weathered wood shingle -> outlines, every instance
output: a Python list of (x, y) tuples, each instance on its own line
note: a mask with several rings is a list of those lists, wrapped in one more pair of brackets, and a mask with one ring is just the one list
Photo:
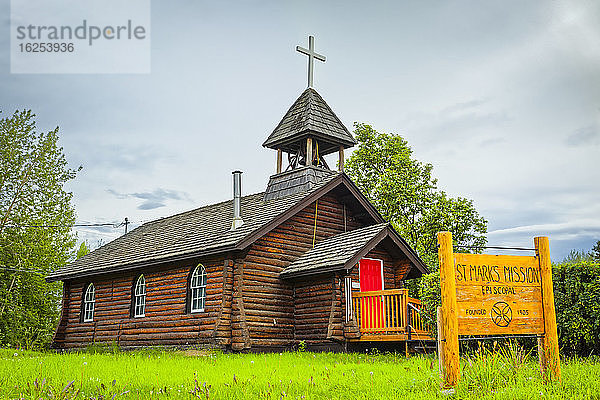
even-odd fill
[(312, 166), (304, 166), (299, 168), (288, 171), (271, 176), (264, 195), (264, 200), (269, 200), (283, 197), (300, 192), (305, 192), (309, 190), (324, 178), (336, 174), (336, 172), (325, 169)]
[(264, 147), (275, 149), (279, 148), (288, 152), (294, 152), (298, 149), (296, 147), (301, 141), (303, 137), (316, 137), (321, 146), (319, 150), (322, 155), (338, 150), (340, 145), (346, 148), (354, 146), (356, 142), (348, 130), (318, 93), (312, 88), (307, 88), (293, 104), (280, 122), (268, 138), (263, 144)]

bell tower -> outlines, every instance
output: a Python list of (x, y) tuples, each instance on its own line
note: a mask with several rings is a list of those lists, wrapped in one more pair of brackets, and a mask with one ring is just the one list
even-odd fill
[[(284, 186), (291, 187), (282, 182), (306, 182), (300, 189), (307, 190), (325, 175), (334, 173), (325, 161), (324, 156), (338, 151), (338, 171), (343, 173), (344, 159), (344, 149), (354, 146), (356, 142), (351, 134), (320, 95), (313, 87), (313, 64), (315, 59), (325, 63), (326, 57), (315, 52), (313, 36), (309, 36), (309, 49), (297, 46), (296, 50), (308, 56), (308, 86), (292, 105), (274, 130), (263, 144), (264, 147), (276, 150), (277, 154), (276, 163), (276, 174), (271, 177), (264, 199), (273, 198), (269, 192), (278, 192), (274, 186), (278, 182)], [(285, 190), (286, 195), (300, 190)], [(275, 197), (281, 197), (282, 193), (278, 193)]]

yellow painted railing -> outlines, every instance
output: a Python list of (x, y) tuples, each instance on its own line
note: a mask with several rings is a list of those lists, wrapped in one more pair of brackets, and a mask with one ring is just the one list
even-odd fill
[(408, 289), (394, 289), (388, 290), (352, 293), (352, 298), (354, 314), (361, 333), (369, 335), (375, 334), (384, 335), (406, 334), (410, 328), (411, 332), (416, 333), (426, 332), (422, 317), (418, 311), (422, 308), (421, 300), (408, 297)]

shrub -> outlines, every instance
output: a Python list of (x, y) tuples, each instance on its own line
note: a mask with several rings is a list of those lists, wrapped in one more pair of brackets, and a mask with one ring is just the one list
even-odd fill
[(564, 262), (553, 266), (553, 280), (555, 303), (557, 314), (557, 324), (560, 348), (563, 354), (586, 356), (592, 354), (600, 354), (600, 303), (600, 262), (581, 259), (576, 262)]

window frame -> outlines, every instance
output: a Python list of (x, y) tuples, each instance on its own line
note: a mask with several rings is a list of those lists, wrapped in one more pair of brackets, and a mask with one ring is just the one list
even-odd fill
[[(84, 287), (82, 294), (82, 316), (81, 318), (82, 322), (94, 322), (95, 306), (95, 295), (96, 291), (95, 286), (92, 281), (86, 285)], [(88, 310), (92, 317), (88, 318)], [(91, 301), (89, 297), (90, 292), (91, 294)], [(90, 307), (87, 306), (90, 305)]]
[[(207, 278), (206, 268), (201, 264), (199, 264), (192, 269), (188, 283), (188, 309), (190, 313), (198, 313), (205, 312), (206, 306), (206, 291), (208, 276)], [(200, 301), (202, 306), (200, 307), (194, 308), (195, 303), (199, 305)]]
[[(133, 318), (140, 318), (145, 317), (146, 299), (147, 291), (147, 287), (146, 280), (144, 274), (140, 274), (135, 281), (132, 292), (132, 314)], [(142, 312), (138, 315), (138, 307), (140, 307)], [(142, 288), (143, 292), (138, 293), (138, 288)]]

